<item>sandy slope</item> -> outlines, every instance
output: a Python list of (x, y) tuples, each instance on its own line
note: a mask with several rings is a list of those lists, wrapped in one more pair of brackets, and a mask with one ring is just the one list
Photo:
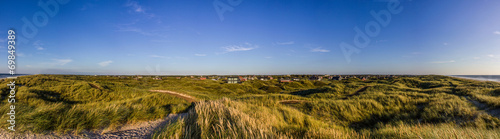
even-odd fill
[[(28, 132), (24, 133), (17, 133), (8, 131), (4, 129), (0, 129), (0, 139), (7, 139), (11, 138), (20, 139), (51, 139), (55, 138), (70, 139), (86, 138), (99, 139), (122, 139), (135, 138), (142, 139), (151, 137), (153, 133), (166, 124), (170, 123), (176, 120), (177, 118), (186, 116), (188, 113), (182, 113), (180, 114), (169, 114), (166, 118), (150, 121), (137, 123), (137, 124), (126, 125), (122, 127), (115, 131), (106, 131), (102, 130), (89, 132), (90, 131), (83, 131), (80, 135), (66, 134), (62, 134), (62, 135), (51, 132), (44, 134), (36, 134)], [(171, 91), (165, 90), (149, 90), (152, 92), (159, 92), (169, 94), (186, 100), (189, 102), (195, 102), (197, 99), (191, 96)]]
[(27, 133), (19, 134), (21, 133), (14, 134), (13, 132), (9, 132), (3, 129), (0, 129), (0, 138), (3, 139), (15, 138), (18, 139), (54, 139), (52, 138), (60, 139), (58, 138), (67, 139), (92, 138), (93, 139), (123, 139), (134, 138), (141, 139), (148, 138), (157, 130), (162, 127), (166, 124), (173, 122), (178, 118), (183, 117), (187, 115), (187, 113), (183, 113), (179, 114), (170, 114), (165, 118), (152, 121), (143, 122), (135, 124), (130, 125), (126, 125), (115, 131), (108, 132), (104, 131), (100, 131), (90, 132), (85, 131), (78, 135), (69, 134), (59, 135), (55, 133), (39, 134)]
[(148, 90), (151, 92), (158, 92), (172, 95), (183, 99), (189, 102), (194, 102), (198, 100), (194, 97), (184, 94), (171, 91), (165, 90)]
[(491, 115), (500, 119), (500, 108), (492, 108), (488, 107), (488, 105), (475, 100), (471, 99), (468, 97), (465, 98), (468, 100), (478, 108), (481, 110), (483, 110), (490, 115)]

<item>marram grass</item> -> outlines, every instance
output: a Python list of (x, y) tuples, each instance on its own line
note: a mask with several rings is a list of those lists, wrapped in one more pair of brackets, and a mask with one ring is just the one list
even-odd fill
[[(60, 133), (67, 132), (77, 133), (86, 130), (102, 130), (111, 131), (126, 124), (159, 119), (174, 113), (188, 113), (183, 117), (176, 120), (154, 132), (151, 138), (360, 138), (500, 138), (500, 120), (488, 111), (499, 109), (500, 83), (475, 81), (444, 76), (426, 76), (404, 77), (389, 79), (372, 79), (365, 81), (354, 79), (338, 81), (311, 81), (305, 80), (289, 83), (280, 83), (276, 80), (266, 81), (248, 81), (241, 84), (227, 84), (222, 81), (202, 80), (194, 80), (190, 78), (177, 79), (173, 77), (166, 77), (162, 80), (155, 80), (147, 76), (136, 80), (131, 76), (116, 77), (110, 76), (42, 75), (31, 75), (17, 78), (16, 111), (16, 125), (19, 132), (28, 131), (43, 133), (51, 131)], [(147, 90), (169, 90), (197, 98), (198, 102), (190, 103), (181, 98), (158, 92), (151, 92)], [(9, 111), (7, 99), (8, 87), (2, 86), (0, 96), (0, 114)], [(0, 117), (0, 127), (7, 128), (6, 117), (4, 113)], [(2, 80), (1, 84), (7, 84), (8, 80)], [(477, 102), (482, 106), (477, 106), (473, 102)]]

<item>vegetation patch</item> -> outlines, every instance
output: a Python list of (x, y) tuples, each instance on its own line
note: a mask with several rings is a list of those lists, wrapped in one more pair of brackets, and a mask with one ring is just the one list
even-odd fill
[[(415, 76), (385, 79), (370, 78), (366, 82), (359, 79), (348, 79), (340, 81), (310, 81), (304, 78), (299, 81), (280, 83), (276, 79), (267, 81), (251, 80), (238, 84), (228, 84), (220, 80), (196, 80), (189, 78), (178, 78), (166, 76), (160, 81), (147, 76), (135, 79), (131, 76), (109, 76), (43, 75), (18, 76), (19, 85), (16, 98), (16, 118), (19, 132), (30, 131), (37, 133), (55, 132), (62, 133), (76, 133), (88, 130), (101, 130), (112, 131), (128, 124), (163, 118), (169, 114), (183, 113), (187, 116), (171, 122), (153, 133), (151, 138), (457, 138), (500, 138), (500, 120), (490, 111), (500, 108), (500, 83), (476, 81), (445, 76)], [(6, 98), (8, 87), (2, 86), (0, 96), (0, 113), (5, 113), (9, 110)], [(1, 128), (6, 128), (6, 116), (0, 115)], [(3, 80), (2, 84), (7, 84), (8, 80)]]

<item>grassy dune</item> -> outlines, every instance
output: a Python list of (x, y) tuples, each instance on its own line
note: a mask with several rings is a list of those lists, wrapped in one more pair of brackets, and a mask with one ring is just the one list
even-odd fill
[[(125, 124), (162, 118), (171, 113), (189, 112), (187, 116), (166, 125), (154, 134), (152, 138), (500, 138), (500, 119), (474, 105), (471, 101), (478, 101), (489, 109), (497, 109), (500, 105), (500, 82), (483, 82), (444, 76), (418, 76), (379, 80), (375, 79), (364, 81), (353, 79), (338, 81), (310, 81), (306, 80), (289, 83), (280, 83), (276, 80), (266, 81), (248, 81), (241, 84), (226, 84), (221, 81), (203, 80), (195, 80), (187, 78), (179, 79), (168, 77), (163, 80), (154, 80), (149, 77), (139, 79), (99, 76), (34, 75), (17, 78), (19, 84), (16, 107), (19, 130), (39, 132), (53, 131), (60, 132), (104, 129), (111, 130)], [(197, 98), (198, 102), (190, 103), (181, 98), (167, 94), (147, 90), (170, 90)], [(8, 107), (6, 97), (8, 89), (5, 85), (1, 89), (0, 113), (7, 113)], [(2, 129), (6, 126), (7, 115), (0, 115)], [(7, 80), (1, 83), (7, 84)]]
[[(80, 131), (84, 129), (99, 129), (112, 130), (121, 125), (134, 122), (161, 118), (171, 113), (177, 113), (185, 110), (190, 104), (183, 100), (166, 94), (147, 92), (146, 90), (135, 87), (131, 87), (126, 84), (106, 81), (74, 80), (68, 79), (60, 76), (42, 75), (19, 77), (16, 82), (21, 85), (17, 90), (16, 99), (16, 112), (17, 130), (24, 131), (28, 130), (36, 132), (53, 131), (57, 131), (62, 132), (75, 130)], [(2, 87), (2, 95), (0, 107), (0, 112), (5, 113), (9, 110), (6, 96), (8, 92), (6, 87)], [(2, 122), (7, 120), (7, 116), (2, 114), (0, 118)], [(7, 123), (0, 125), (6, 129)], [(5, 80), (2, 84), (6, 84)]]

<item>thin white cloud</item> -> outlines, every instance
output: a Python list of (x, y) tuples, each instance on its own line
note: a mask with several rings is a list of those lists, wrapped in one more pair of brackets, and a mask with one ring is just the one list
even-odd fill
[(43, 50), (46, 49), (41, 46), (44, 45), (44, 44), (39, 41), (41, 40), (38, 40), (34, 42), (33, 45), (37, 50)]
[(127, 1), (126, 6), (131, 8), (136, 12), (138, 12), (141, 13), (145, 11), (141, 8), (143, 7), (141, 6), (135, 1), (129, 1), (131, 0)]
[(162, 43), (173, 42), (170, 40), (161, 40), (155, 39), (157, 40), (149, 40), (152, 42)]
[(16, 56), (23, 57), (25, 57), (25, 54), (23, 53), (16, 53)]
[(222, 47), (224, 49), (225, 53), (230, 52), (245, 51), (253, 50), (254, 49), (258, 48), (258, 46), (257, 45), (253, 45), (249, 43), (245, 43), (244, 45), (234, 45), (230, 46)]
[(114, 62), (110, 60), (106, 61), (105, 61), (98, 63), (98, 64), (103, 67), (107, 66), (112, 63)]
[(456, 60), (452, 60), (448, 61), (434, 61), (429, 63), (437, 64), (450, 63), (454, 63), (455, 61)]
[(173, 58), (183, 60), (188, 60), (190, 58), (185, 57), (181, 57), (177, 56)]
[(124, 5), (127, 7), (131, 8), (132, 11), (137, 13), (141, 13), (147, 15), (149, 17), (154, 17), (154, 14), (147, 13), (143, 7), (144, 6), (139, 5), (138, 2), (130, 0)]
[(492, 54), (490, 54), (486, 56), (493, 58), (496, 56)]
[(492, 33), (499, 35), (500, 35), (500, 31), (495, 31)]
[(94, 5), (93, 4), (87, 3), (88, 4), (84, 4), (82, 8), (79, 9), (82, 11), (84, 11), (90, 8), (94, 7)]
[(409, 58), (418, 57), (420, 55), (422, 55), (422, 53), (420, 52), (414, 51), (416, 52), (412, 52), (409, 54), (408, 54), (401, 56), (405, 58)]
[(196, 56), (206, 56), (206, 54), (193, 54)]
[[(135, 27), (134, 27), (130, 25), (117, 25), (118, 29), (115, 31), (124, 32), (132, 32), (140, 34), (146, 36), (153, 36), (158, 37), (167, 38), (167, 36), (163, 35), (160, 33), (158, 33), (158, 30), (145, 31), (145, 30)], [(162, 41), (165, 42), (167, 41)]]
[(270, 59), (274, 57), (268, 56), (263, 58)]
[(442, 44), (445, 45), (445, 46), (450, 44), (446, 42)]
[(116, 31), (129, 32), (134, 32), (147, 36), (153, 36), (153, 34), (149, 32), (144, 31), (141, 29), (133, 27), (118, 27), (120, 28)]
[(278, 42), (275, 44), (282, 45), (290, 45), (294, 44), (294, 41), (290, 41), (288, 42)]
[(310, 52), (330, 52), (330, 50), (324, 49), (320, 48), (322, 47), (318, 47), (310, 50), (312, 51)]
[(52, 58), (53, 62), (48, 64), (55, 65), (61, 65), (61, 66), (71, 62), (74, 60), (71, 59), (53, 59)]
[(246, 51), (254, 49), (255, 48), (250, 47), (236, 46), (226, 46), (228, 47), (223, 47), (227, 53), (228, 52), (242, 51)]
[(157, 55), (150, 55), (150, 57), (157, 58), (166, 58), (168, 57)]

